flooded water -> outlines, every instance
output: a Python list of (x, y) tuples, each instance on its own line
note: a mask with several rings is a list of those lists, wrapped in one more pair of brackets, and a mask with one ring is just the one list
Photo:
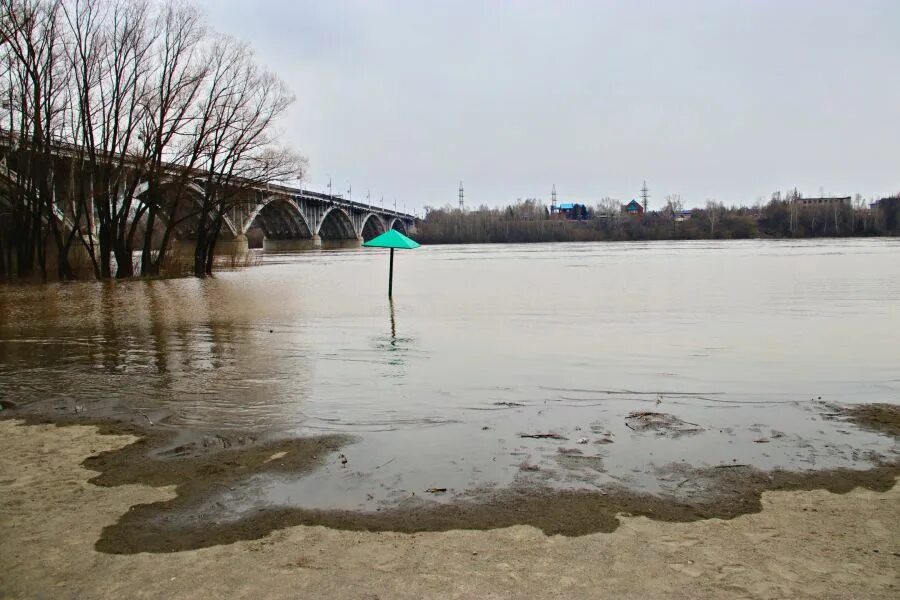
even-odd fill
[[(0, 287), (0, 396), (52, 414), (141, 415), (158, 427), (212, 434), (230, 430), (277, 436), (338, 432), (353, 435), (355, 440), (323, 468), (298, 478), (252, 478), (229, 499), (236, 513), (261, 503), (363, 509), (394, 503), (430, 488), (448, 488), (436, 501), (522, 483), (595, 489), (615, 485), (655, 492), (674, 488), (673, 467), (748, 464), (767, 469), (866, 468), (877, 457), (898, 452), (891, 439), (824, 417), (828, 403), (900, 402), (900, 242), (880, 240), (615, 243), (431, 247), (396, 254), (393, 305), (386, 299), (387, 253), (356, 250), (265, 256), (260, 266), (219, 274), (214, 278)], [(644, 431), (634, 411), (662, 413), (680, 419), (674, 429)], [(554, 434), (560, 439), (526, 438), (521, 435)]]

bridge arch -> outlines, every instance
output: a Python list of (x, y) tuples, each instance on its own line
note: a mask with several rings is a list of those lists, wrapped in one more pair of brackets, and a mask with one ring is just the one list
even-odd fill
[(364, 217), (361, 229), (361, 236), (365, 242), (386, 232), (387, 230), (383, 219), (378, 215), (374, 213), (370, 213)]
[(297, 204), (286, 197), (270, 197), (265, 199), (249, 214), (242, 227), (242, 233), (246, 234), (251, 227), (256, 226), (262, 230), (266, 238), (271, 240), (294, 239), (309, 239), (313, 237), (312, 229)]
[(399, 218), (393, 218), (390, 222), (390, 228), (399, 231), (405, 235), (409, 234), (407, 226), (405, 222)]
[(323, 216), (320, 222), (318, 230), (318, 235), (324, 240), (357, 239), (357, 233), (350, 215), (343, 208), (335, 206), (328, 209)]
[[(198, 215), (191, 215), (191, 202), (195, 207), (200, 204), (204, 196), (204, 189), (198, 184), (192, 181), (182, 184), (189, 194), (191, 199), (187, 202), (181, 202), (175, 215), (169, 214), (168, 205), (164, 205), (166, 210), (160, 210), (157, 216), (165, 221), (174, 220), (175, 224), (174, 228), (177, 234), (181, 236), (187, 235), (189, 236), (196, 232)], [(145, 196), (149, 189), (149, 182), (143, 181), (136, 186), (134, 193), (134, 200), (142, 204), (145, 204)], [(225, 214), (222, 219), (226, 227), (225, 233), (236, 238), (241, 232), (229, 216)], [(160, 183), (161, 188), (171, 187), (178, 182), (173, 178), (165, 178)]]

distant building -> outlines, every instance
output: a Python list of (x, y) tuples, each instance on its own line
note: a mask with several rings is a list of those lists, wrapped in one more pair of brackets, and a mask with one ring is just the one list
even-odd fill
[(627, 205), (623, 206), (622, 211), (630, 215), (640, 215), (644, 214), (644, 207), (639, 203), (633, 199)]
[(872, 210), (877, 210), (883, 207), (888, 207), (888, 205), (897, 201), (897, 197), (887, 197), (874, 201), (869, 204), (869, 208)]
[(557, 206), (557, 214), (566, 219), (573, 220), (581, 220), (590, 218), (589, 211), (586, 205), (575, 203), (562, 203)]
[(689, 209), (687, 210), (676, 211), (674, 214), (674, 220), (677, 222), (682, 222), (691, 218), (692, 214), (692, 210)]
[(829, 197), (807, 198), (798, 198), (794, 199), (794, 202), (802, 206), (823, 206), (842, 205), (851, 206), (851, 196), (845, 197)]

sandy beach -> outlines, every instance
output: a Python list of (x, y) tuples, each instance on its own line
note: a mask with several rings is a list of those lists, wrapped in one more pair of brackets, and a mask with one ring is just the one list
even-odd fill
[(81, 465), (91, 455), (124, 447), (136, 440), (133, 436), (99, 434), (95, 426), (26, 425), (19, 421), (0, 421), (0, 561), (0, 595), (4, 598), (279, 598), (320, 597), (358, 599), (391, 598), (648, 598), (896, 598), (900, 582), (900, 487), (881, 492), (858, 489), (840, 495), (821, 490), (762, 493), (761, 511), (726, 520), (711, 519), (675, 524), (622, 515), (616, 531), (575, 537), (549, 536), (528, 525), (481, 531), (454, 531), (407, 534), (342, 531), (321, 527), (295, 526), (277, 530), (262, 538), (181, 552), (120, 555), (99, 552), (94, 548), (103, 531), (137, 505), (173, 498), (175, 486), (122, 485), (104, 488), (88, 482), (98, 474)]

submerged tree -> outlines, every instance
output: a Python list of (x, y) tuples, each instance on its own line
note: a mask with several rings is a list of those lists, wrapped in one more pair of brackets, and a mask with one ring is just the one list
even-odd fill
[(247, 45), (209, 33), (196, 7), (173, 0), (164, 3), (140, 0), (0, 0), (3, 140), (0, 144), (5, 176), (1, 195), (0, 270), (25, 277), (36, 269), (47, 275), (46, 249), (55, 247), (59, 278), (75, 276), (69, 262), (73, 244), (82, 246), (97, 278), (133, 276), (133, 254), (140, 249), (142, 275), (159, 274), (169, 246), (180, 227), (196, 236), (194, 274), (210, 274), (216, 245), (230, 209), (252, 199), (252, 191), (265, 184), (299, 175), (304, 161), (278, 143), (274, 125), (293, 100), (281, 79), (256, 64)]
[[(68, 71), (63, 65), (61, 3), (35, 0), (1, 0), (0, 33), (5, 88), (3, 145), (6, 150), (4, 157), (6, 197), (12, 218), (11, 247), (16, 256), (15, 263), (16, 272), (27, 277), (37, 268), (45, 278), (47, 273), (47, 246), (51, 236), (59, 252), (57, 263), (59, 277), (63, 279), (72, 277), (66, 251), (72, 242), (64, 237), (63, 223), (66, 216), (58, 214), (54, 196), (54, 144), (66, 134), (63, 116), (69, 98)], [(16, 171), (9, 171), (10, 159), (15, 162)]]
[(300, 176), (302, 160), (292, 152), (277, 146), (272, 135), (272, 127), (276, 118), (285, 111), (293, 100), (282, 81), (269, 72), (260, 69), (253, 63), (248, 46), (226, 37), (212, 45), (207, 60), (209, 71), (201, 97), (194, 135), (198, 160), (197, 168), (202, 174), (202, 195), (197, 221), (197, 236), (194, 255), (194, 273), (199, 276), (211, 273), (214, 251), (227, 214), (234, 206), (252, 201), (252, 191), (262, 183)]

